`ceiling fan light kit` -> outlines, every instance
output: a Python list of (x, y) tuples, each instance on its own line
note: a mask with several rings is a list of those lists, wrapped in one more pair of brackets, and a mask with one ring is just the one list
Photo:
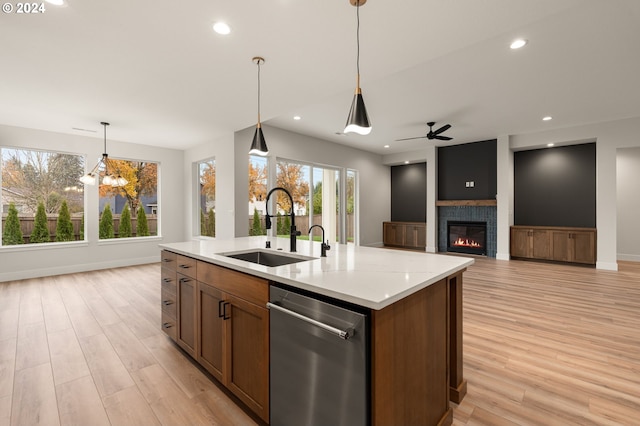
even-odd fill
[(345, 134), (353, 132), (363, 135), (366, 135), (370, 133), (372, 129), (364, 102), (360, 85), (359, 56), (360, 56), (359, 37), (359, 28), (360, 24), (359, 15), (359, 7), (365, 4), (367, 0), (349, 0), (350, 4), (356, 7), (357, 25), (356, 39), (357, 43), (357, 55), (356, 59), (357, 67), (357, 83), (355, 92), (344, 131)]
[(257, 79), (258, 85), (257, 95), (258, 117), (256, 128), (249, 153), (251, 155), (257, 155), (264, 156), (268, 155), (269, 150), (268, 149), (261, 126), (260, 115), (260, 65), (265, 62), (264, 58), (260, 57), (255, 57), (251, 59), (258, 67)]

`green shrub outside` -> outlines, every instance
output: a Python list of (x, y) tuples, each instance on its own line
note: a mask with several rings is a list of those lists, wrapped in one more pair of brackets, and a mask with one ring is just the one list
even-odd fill
[(263, 230), (261, 222), (260, 216), (256, 208), (254, 208), (252, 223), (251, 235), (256, 236), (260, 235), (264, 235), (266, 234), (265, 230)]
[(109, 239), (114, 238), (114, 234), (113, 219), (111, 209), (109, 204), (106, 204), (100, 219), (99, 228), (99, 239)]
[(205, 215), (202, 209), (200, 211), (200, 235), (205, 236), (207, 233), (206, 222)]
[(207, 230), (206, 235), (211, 237), (215, 237), (215, 213), (213, 209), (212, 209), (208, 211)]
[(56, 226), (56, 241), (59, 242), (68, 241), (72, 241), (75, 239), (73, 230), (73, 226), (68, 206), (66, 200), (63, 202), (58, 215)]
[(132, 230), (131, 215), (129, 205), (125, 203), (125, 206), (121, 214), (119, 228), (119, 238), (127, 238), (132, 236)]
[(3, 231), (3, 236), (2, 245), (14, 245), (23, 244), (23, 236), (17, 210), (14, 203), (10, 203), (9, 206), (8, 213)]
[(37, 211), (35, 217), (34, 227), (29, 239), (30, 243), (45, 243), (51, 241), (50, 237), (50, 233), (48, 227), (48, 220), (43, 201), (38, 204)]
[(144, 210), (144, 208), (140, 207), (139, 209), (138, 207), (137, 218), (137, 230), (136, 234), (138, 237), (145, 236), (150, 236), (149, 232), (146, 214)]

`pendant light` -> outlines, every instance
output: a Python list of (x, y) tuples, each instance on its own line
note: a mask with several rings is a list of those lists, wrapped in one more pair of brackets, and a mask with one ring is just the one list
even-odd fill
[(357, 25), (357, 35), (356, 39), (357, 43), (357, 56), (356, 60), (357, 66), (357, 85), (345, 128), (343, 133), (349, 133), (354, 132), (362, 135), (366, 135), (370, 133), (372, 129), (366, 110), (360, 86), (360, 79), (359, 58), (360, 54), (359, 37), (359, 29), (360, 25), (359, 14), (359, 6), (365, 4), (367, 0), (349, 0), (351, 4), (356, 7)]
[(111, 124), (107, 122), (102, 122), (100, 123), (104, 128), (104, 152), (101, 158), (91, 171), (79, 179), (84, 185), (95, 185), (98, 177), (101, 166), (104, 166), (105, 174), (101, 184), (113, 186), (114, 187), (124, 187), (128, 182), (125, 178), (120, 175), (116, 176), (112, 174), (109, 174), (108, 167), (108, 155), (106, 145), (106, 127)]
[(258, 78), (257, 79), (258, 83), (257, 88), (258, 88), (257, 93), (258, 119), (256, 128), (250, 150), (248, 154), (254, 154), (262, 156), (266, 156), (268, 154), (268, 150), (261, 126), (260, 117), (260, 65), (265, 62), (264, 58), (260, 57), (255, 57), (251, 60), (257, 65), (258, 70), (257, 74)]

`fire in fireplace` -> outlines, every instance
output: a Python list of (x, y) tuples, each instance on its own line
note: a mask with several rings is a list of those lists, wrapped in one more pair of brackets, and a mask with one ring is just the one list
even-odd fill
[(452, 252), (481, 255), (486, 255), (486, 222), (469, 222), (447, 221), (448, 237), (447, 251)]

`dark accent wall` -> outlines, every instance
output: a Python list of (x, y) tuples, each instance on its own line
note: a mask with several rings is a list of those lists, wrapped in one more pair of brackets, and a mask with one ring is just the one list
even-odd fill
[[(476, 200), (495, 199), (497, 191), (497, 139), (479, 142), (438, 148), (438, 200)], [(473, 186), (467, 186), (467, 182), (473, 182)]]
[(541, 226), (596, 227), (596, 143), (585, 144), (526, 151), (514, 152), (514, 225)]
[(391, 220), (396, 221), (419, 222), (426, 222), (426, 194), (427, 190), (426, 169), (426, 162), (399, 166), (391, 166)]

